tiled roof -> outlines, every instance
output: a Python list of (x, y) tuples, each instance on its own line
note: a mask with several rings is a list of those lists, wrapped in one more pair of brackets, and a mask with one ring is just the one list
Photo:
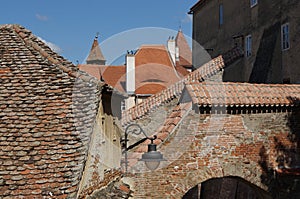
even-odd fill
[(99, 80), (103, 81), (107, 84), (116, 89), (121, 93), (125, 93), (125, 89), (124, 84), (126, 76), (126, 68), (124, 65), (118, 66), (111, 66), (97, 65), (87, 64), (77, 65), (79, 69), (86, 72), (91, 75), (95, 77)]
[(166, 66), (173, 67), (172, 61), (166, 48), (165, 45), (142, 45), (135, 55), (135, 61), (136, 67), (141, 66), (145, 64), (156, 64)]
[[(178, 74), (182, 77), (183, 77), (189, 74), (190, 72), (185, 68), (187, 66), (185, 65), (184, 64), (185, 67), (182, 67), (184, 66), (179, 63), (180, 62), (176, 62), (176, 70)], [(187, 67), (188, 68), (192, 68), (192, 65), (191, 67)]]
[[(139, 95), (148, 94), (154, 94), (160, 91), (176, 82), (180, 80), (180, 78), (188, 74), (187, 70), (179, 66), (174, 67), (168, 52), (164, 45), (144, 45), (136, 52), (135, 57), (136, 83), (135, 85), (136, 89), (135, 94)], [(79, 69), (84, 71), (103, 81), (109, 85), (115, 88), (121, 92), (126, 92), (125, 84), (126, 78), (126, 66), (109, 66), (93, 65), (87, 64), (89, 65), (79, 65)]]
[(166, 88), (164, 85), (152, 83), (147, 83), (143, 85), (141, 85), (137, 88), (135, 92), (137, 93), (135, 94), (141, 94), (139, 95), (145, 94), (145, 95), (149, 94), (153, 94), (157, 93)]
[(0, 198), (53, 198), (75, 198), (84, 167), (90, 138), (98, 105), (100, 88), (99, 81), (83, 72), (77, 70), (77, 67), (54, 52), (29, 31), (18, 25), (1, 25), (0, 30), (0, 130)]
[(294, 104), (293, 99), (300, 99), (300, 85), (296, 84), (295, 85), (289, 84), (256, 84), (244, 83), (222, 82), (206, 82), (198, 83), (189, 83), (185, 86), (188, 92), (192, 99), (192, 102), (200, 107), (246, 107), (280, 107), (287, 106), (300, 105), (298, 104)]
[(139, 104), (127, 110), (122, 113), (122, 125), (127, 125), (135, 120), (140, 118), (149, 113), (150, 110), (154, 110), (155, 108), (172, 99), (180, 96), (184, 87), (185, 83), (192, 82), (199, 82), (203, 81), (212, 76), (239, 58), (243, 56), (243, 52), (240, 48), (235, 48), (217, 57), (200, 67), (196, 70), (189, 74), (179, 81), (158, 93), (146, 99)]
[(179, 60), (179, 64), (183, 66), (191, 66), (192, 64), (192, 53), (190, 47), (187, 42), (181, 30), (179, 30), (175, 40), (177, 45), (179, 49), (179, 53), (180, 55)]

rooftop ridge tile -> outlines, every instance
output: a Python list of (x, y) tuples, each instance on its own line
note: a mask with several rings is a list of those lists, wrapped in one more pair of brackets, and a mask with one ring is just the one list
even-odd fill
[(186, 84), (186, 88), (188, 92), (192, 99), (193, 104), (199, 105), (198, 107), (214, 106), (237, 107), (242, 107), (246, 108), (250, 106), (251, 107), (272, 107), (295, 106), (299, 106), (300, 92), (300, 84), (255, 84), (251, 83), (229, 82), (191, 82)]

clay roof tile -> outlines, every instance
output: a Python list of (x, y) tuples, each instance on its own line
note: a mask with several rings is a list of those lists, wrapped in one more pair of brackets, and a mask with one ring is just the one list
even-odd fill
[(74, 196), (79, 188), (80, 177), (84, 168), (88, 146), (98, 105), (101, 84), (97, 79), (77, 70), (76, 66), (53, 51), (29, 31), (18, 25), (1, 25), (0, 30), (0, 69), (0, 85), (1, 89), (0, 96), (0, 111), (1, 115), (0, 132), (1, 147), (0, 152), (4, 167), (0, 167), (0, 190), (6, 190), (5, 192), (0, 191), (0, 198), (11, 197), (41, 198), (48, 197), (50, 192), (56, 198), (65, 198)]

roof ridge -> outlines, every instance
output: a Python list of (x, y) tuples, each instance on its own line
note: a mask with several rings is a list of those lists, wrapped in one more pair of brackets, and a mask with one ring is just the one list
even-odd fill
[[(82, 73), (77, 70), (73, 70), (70, 68), (65, 66), (57, 59), (43, 49), (37, 42), (33, 41), (30, 37), (33, 37), (34, 39), (38, 39), (33, 33), (20, 25), (14, 24), (7, 25), (9, 29), (10, 28), (24, 41), (25, 45), (29, 46), (35, 49), (40, 55), (51, 63), (58, 66), (61, 70), (65, 72), (72, 77), (79, 78), (87, 82), (93, 82), (97, 84), (99, 84), (100, 81), (99, 81), (95, 78), (83, 72), (84, 73)], [(64, 58), (62, 58), (62, 61), (68, 62), (69, 66), (77, 69), (77, 67), (70, 62)], [(52, 53), (58, 56), (60, 56), (58, 54), (50, 49)], [(44, 46), (48, 47), (45, 43)]]
[(199, 107), (226, 107), (230, 106), (231, 110), (234, 107), (240, 107), (249, 108), (255, 109), (263, 107), (276, 108), (281, 109), (288, 106), (299, 106), (300, 88), (300, 84), (256, 84), (240, 82), (218, 82), (210, 83), (205, 82), (201, 83), (195, 83), (187, 84), (186, 87), (187, 90), (192, 99), (193, 103)]
[(165, 89), (160, 92), (149, 97), (142, 102), (131, 108), (127, 110), (122, 113), (122, 125), (126, 125), (135, 120), (142, 117), (150, 112), (150, 110), (153, 110), (158, 107), (164, 103), (173, 99), (181, 95), (184, 85), (188, 82), (203, 81), (217, 73), (218, 71), (222, 70), (227, 66), (232, 63), (239, 58), (243, 56), (243, 52), (240, 48), (236, 47), (227, 52), (213, 59), (200, 67), (196, 70), (190, 73), (186, 76), (177, 82)]

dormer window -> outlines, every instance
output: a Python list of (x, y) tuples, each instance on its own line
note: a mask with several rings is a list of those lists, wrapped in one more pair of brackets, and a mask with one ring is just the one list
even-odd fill
[(255, 6), (256, 4), (257, 6), (258, 0), (250, 0), (250, 6), (251, 8)]

